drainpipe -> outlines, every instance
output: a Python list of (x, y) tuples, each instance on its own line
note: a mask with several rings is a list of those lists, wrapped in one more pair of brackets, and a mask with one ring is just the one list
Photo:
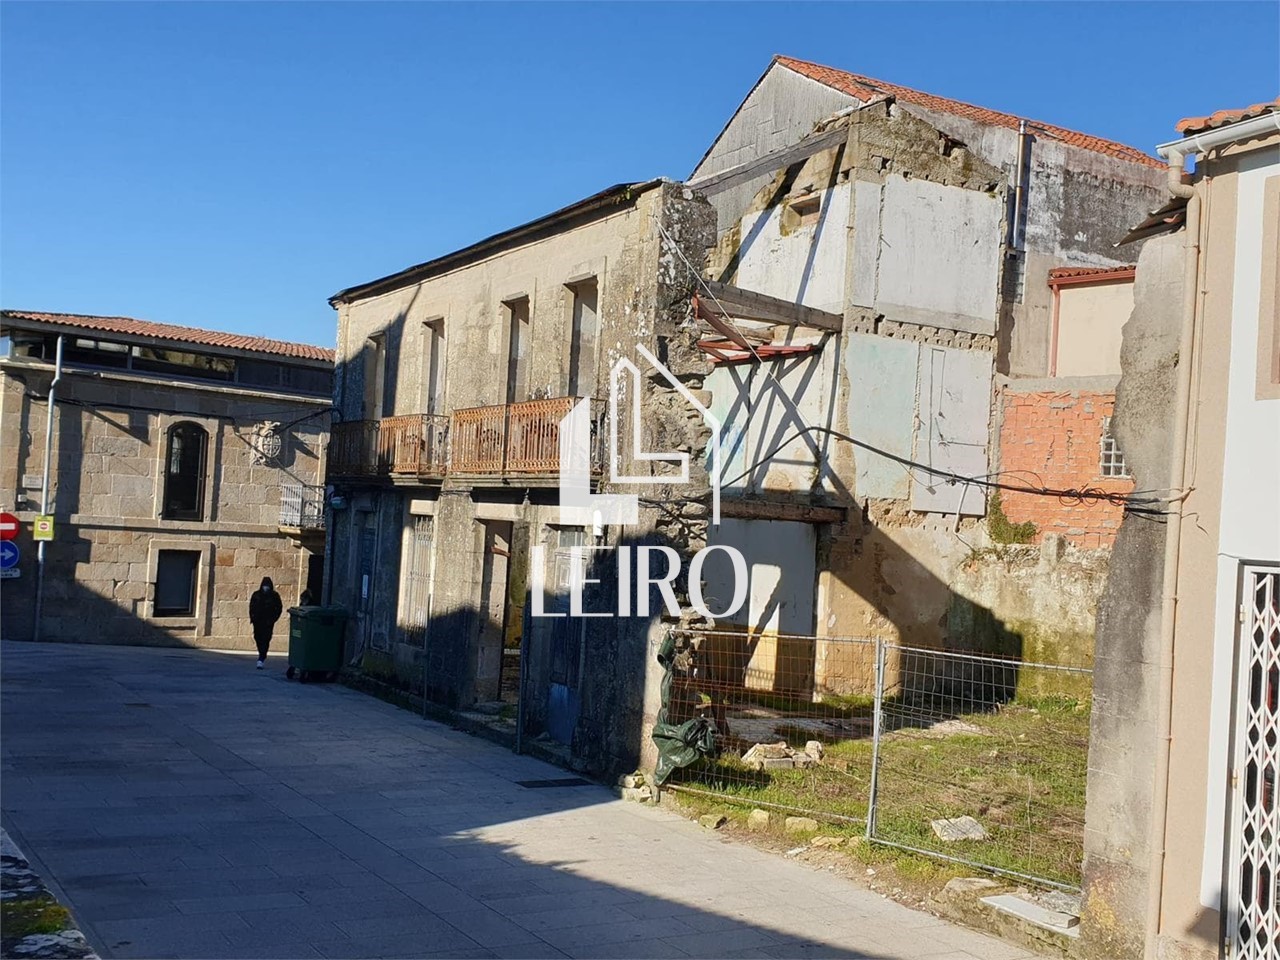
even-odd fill
[(1167, 835), (1173, 684), (1173, 665), (1181, 533), (1185, 495), (1184, 489), (1192, 372), (1192, 357), (1196, 344), (1197, 296), (1200, 256), (1201, 199), (1193, 185), (1183, 181), (1185, 153), (1170, 146), (1158, 149), (1168, 162), (1167, 188), (1172, 196), (1186, 198), (1182, 323), (1179, 343), (1169, 486), (1179, 497), (1170, 504), (1165, 540), (1159, 644), (1159, 679), (1157, 709), (1157, 746), (1148, 871), (1148, 898), (1143, 955), (1150, 960), (1157, 956), (1157, 940), (1161, 932)]
[(1018, 129), (1018, 146), (1014, 187), (1014, 205), (1013, 218), (1009, 233), (1009, 246), (1013, 251), (1021, 251), (1024, 239), (1022, 226), (1025, 204), (1027, 151), (1028, 139), (1025, 119), (1020, 119)]
[[(55, 367), (47, 398), (46, 429), (42, 482), (41, 505), (42, 514), (51, 514), (50, 487), (55, 403), (57, 387), (61, 379), (64, 341), (64, 335), (59, 335), (56, 342)], [(32, 637), (33, 641), (39, 641), (41, 630), (46, 542), (41, 540), (37, 546), (37, 578), (33, 632)]]

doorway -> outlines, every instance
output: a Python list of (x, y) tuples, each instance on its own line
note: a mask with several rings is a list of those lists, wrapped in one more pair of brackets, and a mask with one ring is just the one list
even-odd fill
[(479, 604), (479, 625), (477, 637), (475, 669), (475, 695), (478, 702), (492, 702), (500, 699), (502, 675), (502, 665), (508, 625), (508, 594), (513, 524), (509, 521), (482, 520), (483, 558)]
[(1280, 566), (1245, 565), (1242, 572), (1240, 603), (1241, 623), (1237, 647), (1236, 684), (1233, 723), (1233, 746), (1226, 893), (1227, 940), (1231, 943), (1230, 957), (1240, 960), (1263, 960), (1280, 954), (1280, 907), (1276, 901), (1277, 875), (1280, 871), (1280, 842), (1276, 792), (1280, 760)]

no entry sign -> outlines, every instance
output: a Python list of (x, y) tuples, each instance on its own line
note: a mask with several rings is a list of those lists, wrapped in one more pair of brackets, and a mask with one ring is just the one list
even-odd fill
[(14, 539), (17, 535), (19, 528), (19, 519), (14, 515), (7, 512), (0, 512), (0, 541), (5, 541)]

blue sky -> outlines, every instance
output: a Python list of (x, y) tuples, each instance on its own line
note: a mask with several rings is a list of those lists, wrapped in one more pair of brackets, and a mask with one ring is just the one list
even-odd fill
[(1147, 149), (1170, 138), (1179, 117), (1270, 99), (1278, 93), (1279, 4), (1259, 3), (610, 4), (240, 3), (5, 3), (0, 10), (0, 303), (9, 308), (112, 314), (332, 344), (336, 319), (325, 298), (337, 290), (436, 256), (621, 181), (687, 174), (775, 53), (784, 53), (1104, 136)]

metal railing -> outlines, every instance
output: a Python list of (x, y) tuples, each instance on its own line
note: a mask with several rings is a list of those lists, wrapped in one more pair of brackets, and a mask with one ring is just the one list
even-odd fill
[[(415, 414), (335, 424), (331, 431), (329, 451), (329, 475), (336, 477), (396, 477), (441, 478), (451, 473), (467, 476), (504, 475), (555, 475), (559, 468), (560, 422), (580, 398), (559, 397), (457, 410), (450, 416)], [(600, 462), (600, 430), (592, 423), (592, 464), (597, 470)], [(598, 403), (595, 413), (597, 422), (604, 406)]]
[(304, 530), (324, 529), (325, 524), (324, 508), (325, 504), (325, 489), (324, 485), (286, 484), (281, 487), (279, 526)]
[(361, 420), (333, 424), (330, 433), (328, 463), (328, 471), (331, 476), (376, 476), (379, 472), (379, 422), (374, 420)]
[(578, 397), (558, 397), (519, 403), (464, 409), (453, 412), (450, 471), (461, 474), (553, 474), (559, 469), (559, 425), (562, 418), (572, 409)]
[(1089, 667), (1030, 662), (1007, 656), (903, 646), (872, 638), (798, 636), (724, 631), (677, 631), (689, 651), (689, 668), (674, 675), (669, 706), (673, 723), (708, 713), (716, 724), (718, 753), (676, 773), (668, 784), (675, 791), (827, 821), (832, 831), (1050, 887), (1075, 890), (1081, 882), (1085, 786), (1092, 677)]
[(413, 414), (386, 418), (379, 422), (378, 451), (378, 463), (381, 472), (388, 472), (394, 476), (439, 477), (444, 475), (447, 469), (449, 418), (441, 415)]

